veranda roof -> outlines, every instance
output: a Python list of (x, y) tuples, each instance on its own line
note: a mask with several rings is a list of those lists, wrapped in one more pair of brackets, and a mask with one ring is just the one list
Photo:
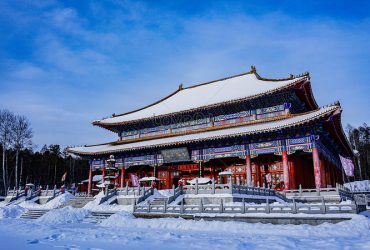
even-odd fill
[(173, 113), (192, 110), (203, 107), (206, 107), (223, 103), (237, 100), (253, 98), (270, 93), (276, 92), (280, 90), (288, 88), (296, 83), (309, 78), (305, 76), (280, 80), (272, 80), (261, 78), (256, 72), (250, 72), (235, 76), (201, 84), (185, 88), (180, 87), (176, 92), (157, 102), (137, 110), (119, 115), (114, 115), (113, 117), (95, 121), (93, 123), (94, 125), (103, 126), (119, 125), (131, 121), (156, 117)]
[(332, 105), (321, 108), (317, 110), (301, 114), (294, 115), (283, 119), (273, 121), (242, 125), (242, 126), (221, 129), (217, 130), (194, 133), (190, 134), (180, 135), (164, 138), (154, 139), (123, 144), (117, 145), (111, 143), (99, 145), (78, 147), (68, 149), (69, 152), (81, 155), (96, 155), (136, 150), (153, 147), (161, 147), (173, 145), (177, 145), (192, 142), (206, 140), (223, 138), (233, 136), (256, 134), (286, 128), (297, 126), (333, 113), (337, 111), (340, 113), (341, 109), (339, 105)]

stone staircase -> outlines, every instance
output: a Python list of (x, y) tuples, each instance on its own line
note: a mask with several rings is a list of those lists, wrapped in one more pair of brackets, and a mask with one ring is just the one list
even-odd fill
[(155, 198), (149, 203), (152, 205), (163, 205), (167, 200), (167, 198)]
[(94, 200), (96, 198), (90, 197), (77, 197), (74, 199), (69, 201), (69, 202), (62, 206), (62, 207), (71, 206), (75, 208), (80, 208), (84, 207), (87, 203)]
[(101, 211), (103, 212), (92, 212), (87, 216), (86, 216), (82, 222), (85, 223), (92, 223), (94, 224), (99, 223), (103, 220), (104, 220), (108, 218), (116, 212), (111, 212), (105, 211), (107, 212)]
[(31, 209), (21, 215), (20, 218), (23, 219), (37, 219), (39, 218), (48, 212), (50, 210), (42, 209), (44, 210), (38, 209)]

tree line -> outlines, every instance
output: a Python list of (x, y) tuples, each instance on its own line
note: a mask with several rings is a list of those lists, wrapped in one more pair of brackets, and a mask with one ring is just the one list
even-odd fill
[(1, 164), (0, 193), (4, 194), (8, 187), (13, 188), (24, 187), (26, 183), (32, 183), (36, 185), (55, 185), (59, 186), (68, 183), (77, 183), (86, 178), (89, 168), (88, 161), (73, 157), (67, 154), (66, 149), (61, 149), (60, 145), (53, 144), (49, 145), (44, 145), (40, 151), (34, 151), (35, 146), (32, 141), (33, 133), (30, 122), (25, 116), (17, 115), (10, 111), (6, 110), (0, 110), (0, 142)]
[(353, 150), (354, 154), (355, 174), (354, 180), (368, 180), (370, 177), (370, 127), (365, 123), (357, 128), (350, 125), (351, 124), (347, 125), (346, 130), (348, 138)]

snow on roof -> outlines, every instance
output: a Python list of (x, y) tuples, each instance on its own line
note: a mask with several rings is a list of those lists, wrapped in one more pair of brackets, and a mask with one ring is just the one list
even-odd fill
[(97, 121), (93, 121), (95, 125), (111, 125), (120, 124), (129, 121), (136, 120), (178, 112), (189, 110), (235, 100), (254, 97), (270, 92), (285, 88), (307, 77), (305, 76), (289, 79), (279, 80), (267, 80), (263, 79), (257, 75), (249, 72), (247, 73), (228, 78), (223, 79), (186, 88), (181, 88), (173, 94), (153, 104), (137, 110)]
[(233, 172), (229, 171), (222, 171), (224, 172), (220, 172), (219, 175), (220, 176), (226, 176), (224, 175), (228, 176), (229, 174), (229, 176), (233, 175)]
[[(98, 182), (102, 180), (102, 175), (94, 175), (92, 179), (92, 182)], [(82, 183), (87, 183), (90, 181), (87, 179), (85, 180), (83, 180)]]
[(199, 177), (201, 178), (195, 178), (189, 181), (187, 181), (189, 184), (194, 185), (198, 182), (198, 184), (206, 184), (212, 181), (211, 180), (210, 178)]
[(273, 121), (240, 126), (196, 133), (149, 140), (141, 141), (118, 145), (111, 144), (107, 144), (92, 146), (77, 147), (68, 149), (69, 152), (84, 155), (89, 155), (106, 154), (116, 152), (120, 152), (141, 149), (156, 146), (165, 146), (172, 145), (194, 141), (198, 141), (206, 139), (214, 139), (226, 137), (232, 135), (240, 135), (253, 134), (299, 125), (334, 111), (340, 110), (340, 106), (336, 105), (324, 107), (317, 110), (302, 114), (298, 114), (284, 119)]

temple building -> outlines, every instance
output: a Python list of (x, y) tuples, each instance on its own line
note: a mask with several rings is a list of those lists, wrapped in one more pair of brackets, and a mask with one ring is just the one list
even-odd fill
[[(177, 90), (163, 99), (142, 108), (129, 112), (94, 121), (93, 125), (109, 130), (117, 134), (117, 140), (97, 145), (69, 148), (70, 153), (89, 159), (90, 165), (89, 181), (95, 175), (104, 175), (108, 160), (114, 157), (115, 165), (119, 170), (119, 176), (116, 181), (118, 186), (134, 185), (133, 178), (154, 177), (159, 179), (158, 188), (168, 188), (178, 185), (179, 181), (188, 181), (198, 177), (214, 179), (218, 183), (223, 183), (231, 179), (233, 183), (246, 185), (265, 186), (281, 190), (285, 189), (308, 188), (330, 187), (343, 182), (343, 169), (338, 156), (351, 157), (352, 151), (341, 125), (342, 107), (337, 103), (319, 108), (312, 93), (309, 73), (281, 79), (269, 79), (261, 77), (253, 66), (249, 72), (188, 87), (179, 86)], [(230, 177), (226, 177), (219, 173), (229, 173)]]

